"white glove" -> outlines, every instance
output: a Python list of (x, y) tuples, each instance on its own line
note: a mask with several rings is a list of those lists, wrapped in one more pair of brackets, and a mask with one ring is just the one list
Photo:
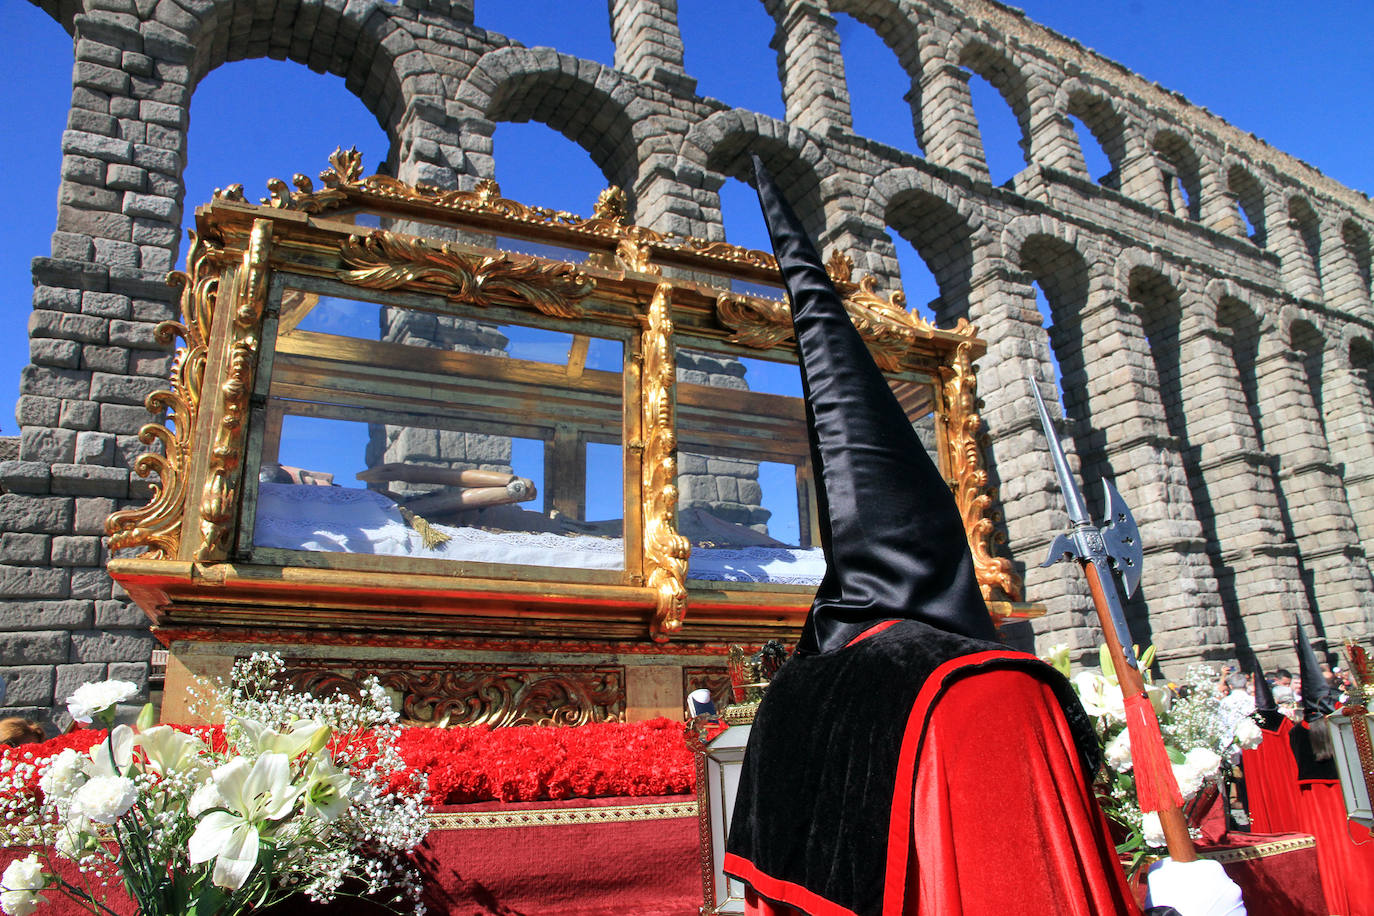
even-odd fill
[(1151, 867), (1148, 876), (1148, 889), (1147, 906), (1172, 906), (1182, 916), (1247, 916), (1240, 889), (1229, 877), (1220, 864), (1207, 858), (1185, 863), (1165, 859)]

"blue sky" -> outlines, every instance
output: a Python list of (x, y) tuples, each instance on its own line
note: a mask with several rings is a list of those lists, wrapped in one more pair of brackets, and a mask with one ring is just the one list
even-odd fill
[[(1023, 0), (1027, 15), (1132, 68), (1358, 190), (1374, 191), (1374, 100), (1373, 3), (1344, 0), (1305, 5), (1285, 0), (1096, 0)], [(225, 66), (206, 76), (193, 101), (189, 150), (187, 212), (219, 186), (241, 181), (250, 196), (262, 195), (268, 177), (317, 172), (336, 145), (358, 144), (370, 169), (385, 152), (383, 131), (337, 78), (278, 61), (244, 61)], [(31, 308), (30, 258), (47, 253), (55, 219), (60, 137), (70, 96), (71, 40), (53, 20), (23, 0), (0, 2), (0, 27), (11, 36), (0, 69), (8, 93), (5, 140), (0, 151), (12, 216), (0, 254), (0, 296), (5, 324), (0, 339), (0, 434), (13, 434), (19, 372), (27, 362), (26, 320)], [(758, 0), (679, 0), (687, 67), (703, 94), (779, 117), (783, 113), (774, 54), (768, 47), (773, 27)], [(501, 125), (496, 134), (497, 176), (508, 197), (587, 213), (604, 181), (587, 156), (562, 137), (538, 125)], [(477, 0), (477, 24), (531, 45), (545, 45), (610, 64), (612, 54), (605, 0)], [(896, 147), (917, 151), (908, 107), (901, 97), (910, 84), (874, 33), (841, 15), (839, 23), (857, 130)], [(989, 87), (974, 80), (974, 100), (995, 180), (1003, 181), (1021, 167), (1014, 120)], [(733, 180), (723, 191), (727, 237), (756, 248), (765, 242), (750, 193)], [(910, 301), (924, 303), (934, 294), (914, 253), (901, 251)]]

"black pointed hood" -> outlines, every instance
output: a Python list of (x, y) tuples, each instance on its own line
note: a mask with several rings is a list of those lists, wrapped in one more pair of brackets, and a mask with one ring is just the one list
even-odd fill
[(1271, 687), (1261, 666), (1257, 667), (1253, 674), (1255, 706), (1255, 716), (1261, 727), (1276, 732), (1283, 719), (1282, 713), (1278, 709)]
[(1300, 680), (1304, 720), (1309, 721), (1329, 714), (1335, 711), (1335, 704), (1328, 685), (1322, 674), (1316, 654), (1300, 622), (1295, 619), (1296, 643), (1300, 672)]
[(843, 304), (798, 218), (755, 155), (757, 189), (792, 310), (816, 482), (820, 535), (827, 566), (797, 648), (800, 653), (823, 652), (841, 648), (871, 625), (887, 619), (915, 619), (948, 632), (995, 642), (996, 632), (980, 590), (959, 511), (951, 493), (845, 311)]

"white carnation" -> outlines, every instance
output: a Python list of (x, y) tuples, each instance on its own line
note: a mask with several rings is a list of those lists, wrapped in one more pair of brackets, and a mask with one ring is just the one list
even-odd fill
[(1204, 747), (1195, 747), (1188, 751), (1185, 758), (1187, 765), (1199, 770), (1205, 778), (1212, 775), (1221, 767), (1222, 759), (1213, 751)]
[(75, 750), (68, 748), (50, 759), (38, 784), (46, 797), (57, 800), (66, 799), (86, 781), (86, 773), (84, 768), (85, 758)]
[(1107, 764), (1113, 771), (1121, 773), (1129, 772), (1132, 768), (1131, 748), (1128, 730), (1123, 729), (1105, 748), (1105, 753)]
[(1145, 843), (1153, 847), (1161, 847), (1167, 845), (1158, 813), (1153, 811), (1143, 812), (1142, 821), (1142, 832)]
[(1234, 739), (1238, 746), (1243, 749), (1252, 750), (1258, 748), (1263, 739), (1263, 733), (1260, 727), (1248, 716), (1241, 719), (1237, 724), (1234, 735)]
[(137, 787), (132, 780), (119, 776), (97, 776), (89, 781), (77, 791), (72, 812), (100, 824), (112, 824), (132, 807), (137, 798)]
[(35, 911), (37, 904), (41, 899), (37, 893), (46, 883), (36, 854), (30, 853), (26, 858), (14, 860), (5, 869), (0, 879), (0, 909), (9, 916), (27, 916)]
[(68, 712), (76, 722), (90, 723), (93, 717), (137, 695), (138, 691), (137, 685), (131, 682), (120, 680), (108, 680), (106, 681), (82, 685), (66, 700)]

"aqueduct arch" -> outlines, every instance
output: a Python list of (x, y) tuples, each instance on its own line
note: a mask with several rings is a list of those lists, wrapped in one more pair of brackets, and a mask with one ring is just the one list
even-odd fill
[[(1091, 477), (1112, 475), (1144, 518), (1151, 571), (1133, 613), (1158, 643), (1165, 664), (1253, 654), (1266, 663), (1287, 658), (1290, 615), (1309, 618), (1327, 640), (1374, 624), (1374, 588), (1365, 551), (1374, 541), (1374, 345), (1371, 266), (1374, 203), (1295, 159), (1000, 4), (771, 0), (788, 118), (781, 122), (697, 95), (671, 0), (610, 0), (615, 67), (523, 46), (478, 27), (465, 0), (33, 0), (73, 35), (77, 56), (55, 236), (34, 264), (33, 359), (20, 380), (19, 436), (0, 440), (0, 590), (9, 624), (35, 636), (23, 665), (37, 672), (12, 707), (45, 714), (76, 678), (102, 671), (145, 677), (152, 641), (103, 573), (100, 533), (104, 515), (147, 492), (129, 470), (147, 391), (163, 386), (164, 366), (127, 357), (157, 348), (154, 329), (172, 304), (164, 282), (181, 230), (186, 115), (199, 78), (221, 63), (253, 57), (281, 58), (340, 76), (392, 137), (395, 175), (449, 188), (492, 175), (491, 132), (496, 121), (537, 119), (584, 147), (610, 180), (626, 185), (637, 221), (656, 229), (720, 239), (719, 186), (742, 175), (746, 149), (765, 154), (824, 246), (849, 250), (886, 283), (897, 276), (891, 233), (910, 240), (941, 284), (941, 324), (969, 316), (990, 344), (980, 363), (984, 409), (1012, 554), (1048, 616), (1009, 632), (1021, 644), (1067, 642), (1085, 653), (1096, 643), (1083, 590), (1063, 571), (1035, 569), (1050, 533), (1064, 525), (1026, 391), (1027, 378), (1049, 383), (1057, 359), (1065, 384), (1063, 432)], [(880, 35), (911, 80), (909, 100), (924, 159), (854, 135), (833, 13), (850, 14)], [(966, 66), (991, 79), (1018, 115), (1028, 164), (1008, 188), (992, 188), (969, 96)], [(1112, 174), (1088, 176), (1072, 119), (1084, 124), (1110, 160)], [(1037, 283), (1051, 306), (1049, 335), (1035, 305)], [(22, 661), (3, 657), (0, 676)]]

